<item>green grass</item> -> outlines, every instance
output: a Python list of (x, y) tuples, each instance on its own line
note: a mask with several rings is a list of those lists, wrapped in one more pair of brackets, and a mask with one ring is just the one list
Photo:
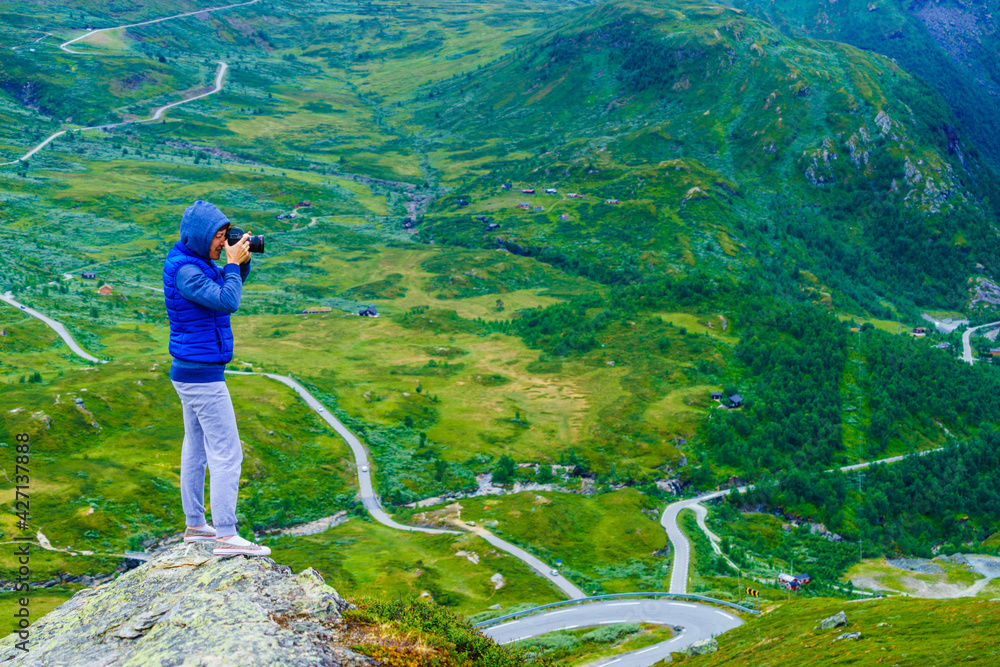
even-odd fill
[[(309, 567), (315, 567), (338, 592), (349, 597), (379, 595), (389, 598), (426, 597), (458, 614), (466, 616), (486, 611), (489, 606), (499, 604), (506, 608), (521, 603), (540, 605), (561, 600), (564, 596), (554, 587), (524, 564), (473, 535), (431, 535), (398, 531), (369, 521), (356, 519), (313, 536), (272, 538), (267, 541), (277, 562), (290, 565), (295, 571)], [(498, 573), (503, 577), (503, 584), (499, 589), (491, 578)]]
[[(0, 394), (0, 408), (5, 416), (0, 442), (3, 451), (13, 456), (15, 433), (29, 433), (32, 442), (31, 493), (50, 499), (33, 511), (29, 530), (43, 532), (57, 548), (91, 555), (35, 550), (31, 566), (40, 577), (59, 570), (75, 574), (112, 571), (122, 550), (139, 548), (138, 540), (180, 532), (184, 523), (178, 489), (180, 452), (183, 430), (180, 419), (163, 419), (164, 415), (179, 414), (179, 402), (166, 374), (166, 365), (120, 361), (87, 370), (73, 370), (42, 384), (9, 385)], [(348, 505), (353, 492), (351, 457), (345, 443), (320, 422), (317, 416), (281, 385), (258, 378), (229, 378), (244, 446), (243, 479), (239, 510), (242, 527), (284, 525), (315, 519)], [(0, 531), (14, 535), (16, 517), (9, 513), (0, 519)], [(13, 503), (14, 483), (0, 482), (0, 501)], [(285, 492), (307, 474), (313, 479), (309, 487), (291, 495)], [(15, 568), (13, 552), (0, 555), (0, 568), (9, 572)], [(78, 397), (85, 401), (82, 409), (73, 401)]]
[[(939, 665), (956, 663), (991, 664), (999, 655), (996, 648), (1000, 607), (996, 602), (970, 599), (940, 601), (893, 597), (872, 601), (846, 602), (821, 598), (772, 603), (763, 614), (719, 638), (720, 650), (714, 654), (680, 660), (681, 664), (700, 665), (747, 665), (777, 667), (811, 665)], [(846, 612), (848, 623), (847, 627), (830, 630), (817, 630), (818, 621), (840, 612)], [(861, 639), (832, 642), (834, 638), (845, 632), (861, 632)]]
[(668, 584), (669, 563), (664, 557), (653, 554), (667, 546), (665, 533), (652, 515), (643, 514), (642, 510), (655, 510), (655, 504), (647, 497), (631, 488), (589, 497), (576, 494), (549, 492), (529, 492), (490, 498), (472, 498), (459, 501), (461, 509), (446, 507), (439, 511), (429, 510), (416, 516), (442, 514), (459, 523), (472, 520), (552, 564), (562, 558), (561, 571), (568, 579), (589, 594), (657, 590)]
[[(51, 588), (41, 589), (34, 589), (28, 592), (8, 592), (0, 593), (0, 608), (3, 612), (5, 618), (0, 623), (0, 636), (4, 637), (18, 629), (18, 621), (13, 618), (13, 614), (21, 608), (19, 600), (25, 597), (29, 600), (28, 606), (31, 622), (35, 621), (70, 599), (77, 591), (83, 588), (83, 584), (65, 584)], [(9, 547), (5, 543), (3, 547)]]

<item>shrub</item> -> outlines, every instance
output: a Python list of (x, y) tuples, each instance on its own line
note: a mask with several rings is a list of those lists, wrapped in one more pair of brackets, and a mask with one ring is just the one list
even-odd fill
[(624, 623), (600, 627), (583, 635), (582, 640), (606, 643), (614, 642), (621, 638), (639, 631), (641, 629), (639, 624), (635, 623)]
[(421, 665), (447, 667), (519, 667), (527, 662), (523, 652), (498, 645), (466, 621), (437, 605), (414, 598), (391, 600), (370, 597), (353, 600), (358, 609), (344, 612), (344, 619), (352, 629), (364, 632), (362, 641), (352, 646), (354, 650), (393, 666)]

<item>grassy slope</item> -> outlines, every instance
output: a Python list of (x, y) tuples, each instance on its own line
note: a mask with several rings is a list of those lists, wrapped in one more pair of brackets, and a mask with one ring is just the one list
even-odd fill
[[(314, 566), (343, 594), (351, 597), (378, 594), (390, 597), (425, 596), (459, 614), (468, 615), (499, 603), (505, 608), (522, 603), (545, 604), (563, 599), (562, 594), (522, 563), (502, 552), (497, 551), (478, 537), (405, 533), (366, 521), (354, 519), (346, 523), (314, 536), (269, 539), (274, 559), (297, 570)], [(499, 589), (491, 578), (499, 572), (505, 581)]]
[(990, 134), (987, 118), (997, 112), (997, 102), (988, 90), (997, 86), (995, 33), (985, 27), (998, 7), (995, 1), (969, 5), (950, 1), (918, 4), (893, 1), (883, 3), (870, 10), (862, 9), (862, 3), (801, 2), (778, 6), (751, 0), (739, 0), (733, 4), (767, 19), (786, 34), (803, 35), (846, 42), (893, 57), (906, 69), (921, 76), (949, 102), (970, 136), (964, 147), (997, 167), (998, 143)]
[[(938, 601), (896, 598), (847, 603), (820, 598), (775, 604), (762, 616), (719, 638), (720, 650), (715, 654), (681, 660), (684, 665), (748, 665), (772, 667), (811, 665), (933, 665), (954, 663), (989, 664), (997, 660), (997, 622), (1000, 609), (996, 603), (979, 600), (960, 600)], [(832, 630), (814, 630), (819, 621), (840, 612), (847, 612), (848, 627)], [(861, 639), (833, 642), (834, 638), (845, 632), (861, 632)]]
[[(179, 462), (182, 433), (176, 396), (162, 366), (116, 362), (98, 368), (70, 370), (50, 383), (17, 385), (17, 390), (1, 392), (5, 452), (13, 452), (13, 433), (30, 433), (33, 442), (31, 493), (47, 498), (32, 515), (31, 530), (43, 532), (58, 549), (93, 551), (82, 557), (60, 552), (36, 550), (31, 564), (37, 573), (67, 572), (73, 574), (110, 571), (119, 560), (112, 555), (140, 545), (135, 541), (170, 534), (184, 529), (178, 499)], [(314, 519), (345, 505), (348, 497), (337, 496), (349, 490), (348, 450), (342, 440), (320, 425), (318, 418), (279, 384), (257, 378), (231, 378), (229, 384), (235, 400), (244, 448), (244, 487), (240, 508), (249, 524), (277, 524)], [(307, 473), (314, 482), (290, 497), (282, 492)], [(7, 536), (16, 533), (15, 516), (4, 516), (0, 528)], [(10, 572), (15, 566), (12, 552), (0, 556), (3, 569)], [(14, 485), (2, 482), (4, 502), (13, 502)], [(85, 400), (83, 409), (74, 404), (76, 397)], [(3, 465), (14, 475), (10, 458)]]
[[(943, 120), (928, 109), (896, 116), (889, 133), (903, 140), (891, 145), (880, 141), (876, 117), (892, 99), (912, 94), (913, 80), (888, 60), (828, 42), (790, 41), (766, 25), (747, 20), (741, 13), (676, 3), (668, 10), (642, 4), (625, 6), (631, 21), (622, 23), (603, 6), (567, 13), (558, 28), (532, 37), (531, 45), (455, 80), (426, 86), (413, 114), (435, 128), (434, 141), (491, 160), (478, 168), (479, 178), (464, 178), (454, 196), (440, 200), (422, 230), (426, 238), (487, 246), (499, 241), (535, 249), (553, 244), (564, 261), (609, 269), (619, 280), (644, 270), (687, 271), (692, 264), (718, 272), (752, 265), (762, 249), (780, 245), (788, 261), (813, 266), (821, 281), (843, 280), (808, 240), (809, 232), (795, 231), (805, 202), (825, 212), (810, 225), (874, 249), (885, 245), (877, 231), (847, 220), (845, 225), (830, 219), (846, 189), (869, 189), (883, 179), (899, 178), (894, 164), (907, 160), (947, 172), (948, 157), (927, 130)], [(531, 203), (546, 207), (543, 213), (524, 213), (513, 206), (527, 198), (518, 189), (558, 187), (558, 197), (536, 195)], [(774, 221), (792, 235), (772, 238), (762, 221), (788, 206)], [(471, 216), (484, 213), (500, 223), (500, 229), (489, 233)], [(954, 222), (926, 220), (932, 238)], [(509, 154), (523, 146), (535, 154), (527, 158)], [(566, 192), (584, 192), (587, 200), (566, 199)], [(601, 204), (609, 196), (622, 200), (620, 207)], [(943, 205), (942, 212), (964, 206), (957, 200)], [(473, 201), (469, 209), (456, 206), (458, 197)], [(513, 192), (499, 190), (503, 181), (513, 182)], [(920, 210), (936, 208), (925, 198)], [(910, 199), (925, 197), (918, 186)]]
[(631, 488), (590, 498), (572, 494), (545, 492), (526, 492), (509, 496), (465, 499), (460, 502), (460, 508), (444, 507), (444, 514), (458, 521), (474, 520), (534, 553), (551, 564), (562, 558), (564, 575), (588, 593), (630, 592), (637, 590), (662, 590), (669, 575), (669, 562), (653, 553), (666, 548), (666, 536), (654, 518), (644, 514), (642, 510), (655, 510), (655, 505), (649, 498)]

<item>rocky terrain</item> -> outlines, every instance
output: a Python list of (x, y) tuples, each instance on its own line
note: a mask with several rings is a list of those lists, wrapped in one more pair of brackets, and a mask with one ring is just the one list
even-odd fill
[(177, 544), (140, 567), (98, 587), (84, 589), (54, 611), (31, 625), (27, 652), (19, 650), (17, 633), (0, 640), (0, 664), (20, 665), (165, 666), (183, 664), (208, 664), (221, 666), (288, 665), (364, 665), (377, 663), (346, 648), (341, 638), (346, 628), (340, 612), (352, 607), (311, 568), (295, 575), (288, 566), (279, 565), (269, 558), (213, 557), (210, 544)]

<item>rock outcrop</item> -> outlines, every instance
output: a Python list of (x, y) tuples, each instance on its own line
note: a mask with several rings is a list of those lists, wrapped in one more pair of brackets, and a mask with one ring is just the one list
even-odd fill
[(687, 650), (687, 656), (701, 655), (705, 655), (716, 652), (718, 649), (718, 644), (715, 638), (711, 638), (694, 642)]
[(820, 624), (820, 628), (825, 630), (834, 628), (845, 627), (847, 624), (846, 613), (842, 611), (834, 615), (821, 621)]
[(340, 612), (352, 608), (312, 567), (298, 574), (266, 557), (213, 556), (211, 542), (174, 545), (152, 560), (98, 587), (85, 589), (30, 626), (27, 653), (16, 646), (23, 640), (16, 633), (0, 640), (0, 664), (27, 666), (83, 665), (91, 667), (164, 667), (178, 665), (212, 665), (217, 667), (374, 665), (378, 663), (339, 644), (338, 636), (345, 625)]

